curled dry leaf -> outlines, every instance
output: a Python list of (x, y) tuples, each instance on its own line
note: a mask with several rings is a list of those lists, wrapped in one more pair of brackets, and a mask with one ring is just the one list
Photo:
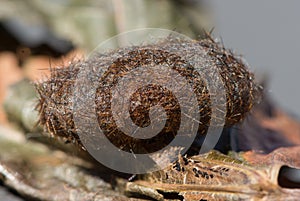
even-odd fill
[(274, 151), (268, 154), (264, 154), (258, 153), (254, 151), (249, 151), (244, 153), (240, 153), (241, 156), (249, 163), (253, 165), (261, 165), (270, 166), (275, 164), (279, 164), (286, 165), (291, 167), (298, 168), (300, 169), (300, 146), (294, 146), (296, 147), (281, 148), (277, 149)]
[(178, 161), (172, 164), (165, 169), (160, 171), (148, 174), (136, 181), (127, 184), (127, 192), (129, 195), (140, 194), (158, 200), (162, 200), (169, 197), (174, 197), (180, 200), (217, 200), (221, 201), (230, 200), (294, 200), (300, 197), (300, 189), (289, 189), (280, 187), (277, 182), (282, 163), (273, 163), (272, 166), (255, 165), (251, 165), (244, 161), (237, 160), (213, 151), (207, 154), (194, 156), (190, 158), (180, 157)]
[(23, 133), (13, 132), (9, 129), (4, 129), (0, 125), (0, 180), (3, 185), (13, 190), (27, 200), (44, 201), (92, 201), (113, 200), (117, 201), (138, 200), (129, 198), (122, 194), (118, 187), (112, 188), (113, 174), (108, 170), (100, 166), (93, 168), (91, 164), (76, 157), (74, 152), (72, 156), (60, 151), (52, 150), (43, 144), (32, 141), (27, 141), (21, 137), (11, 137), (14, 136), (22, 136)]

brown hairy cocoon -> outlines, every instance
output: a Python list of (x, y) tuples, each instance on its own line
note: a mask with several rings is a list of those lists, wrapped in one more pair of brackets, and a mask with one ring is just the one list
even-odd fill
[[(39, 121), (52, 136), (62, 138), (67, 142), (74, 143), (85, 149), (78, 135), (73, 118), (73, 92), (78, 73), (85, 68), (91, 69), (89, 74), (96, 84), (97, 88), (95, 97), (96, 113), (98, 124), (108, 139), (120, 149), (137, 153), (152, 153), (169, 144), (175, 136), (180, 124), (180, 106), (173, 92), (157, 84), (153, 84), (140, 88), (131, 95), (129, 113), (132, 120), (137, 126), (145, 127), (151, 124), (149, 111), (152, 106), (160, 105), (164, 108), (167, 118), (164, 128), (154, 137), (147, 139), (137, 139), (123, 133), (115, 123), (111, 109), (111, 90), (116, 84), (119, 78), (123, 76), (128, 72), (138, 67), (153, 65), (161, 65), (173, 69), (188, 80), (196, 95), (200, 112), (200, 120), (198, 132), (198, 136), (206, 135), (211, 117), (211, 104), (209, 92), (205, 83), (194, 67), (180, 56), (184, 54), (186, 58), (199, 57), (204, 67), (208, 67), (213, 64), (217, 67), (226, 91), (227, 111), (221, 111), (226, 113), (225, 126), (229, 127), (241, 121), (257, 101), (261, 90), (260, 86), (255, 83), (253, 75), (242, 61), (227, 50), (210, 39), (205, 39), (198, 41), (183, 41), (175, 39), (168, 39), (149, 45), (143, 45), (117, 49), (106, 53), (98, 54), (87, 60), (73, 63), (66, 67), (52, 69), (51, 76), (47, 81), (36, 83), (36, 88), (40, 96), (38, 107), (40, 115)], [(89, 121), (89, 116), (82, 116), (83, 121)], [(102, 69), (104, 65), (108, 70)], [(129, 85), (125, 87), (133, 87)]]

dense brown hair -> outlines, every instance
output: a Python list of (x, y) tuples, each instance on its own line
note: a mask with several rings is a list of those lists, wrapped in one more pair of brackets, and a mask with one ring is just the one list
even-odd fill
[[(227, 111), (221, 111), (226, 113), (225, 126), (231, 126), (241, 121), (257, 101), (261, 90), (259, 85), (255, 83), (253, 75), (244, 63), (232, 53), (216, 43), (211, 39), (204, 39), (199, 41), (164, 40), (150, 45), (133, 46), (126, 48), (122, 48), (109, 52), (95, 55), (88, 60), (72, 63), (68, 66), (61, 68), (55, 68), (51, 70), (51, 77), (46, 81), (40, 83), (36, 83), (36, 88), (40, 96), (38, 107), (40, 115), (39, 121), (52, 136), (62, 138), (67, 142), (78, 144), (83, 150), (84, 148), (76, 131), (73, 116), (73, 108), (72, 98), (74, 85), (79, 71), (88, 66), (91, 70), (94, 79), (98, 86), (96, 92), (95, 102), (96, 104), (96, 113), (99, 125), (111, 142), (121, 149), (138, 153), (147, 153), (156, 151), (169, 144), (176, 134), (180, 124), (180, 106), (173, 93), (167, 89), (158, 85), (151, 85), (138, 89), (131, 97), (130, 117), (135, 124), (139, 126), (144, 127), (150, 124), (149, 111), (150, 107), (159, 104), (165, 109), (168, 119), (163, 130), (156, 136), (150, 139), (136, 139), (125, 134), (118, 129), (113, 117), (111, 109), (111, 90), (118, 80), (118, 78), (135, 68), (148, 65), (163, 65), (173, 69), (186, 78), (191, 85), (196, 95), (201, 115), (198, 132), (198, 136), (206, 134), (211, 117), (211, 104), (209, 92), (205, 83), (195, 68), (190, 64), (191, 62), (183, 59), (180, 55), (184, 54), (186, 58), (201, 57), (203, 65), (208, 66), (212, 64), (217, 67), (226, 91), (226, 101)], [(109, 65), (106, 71), (102, 72), (100, 68), (105, 65)], [(138, 101), (143, 103), (135, 108), (133, 104)], [(88, 120), (88, 116), (82, 118)]]

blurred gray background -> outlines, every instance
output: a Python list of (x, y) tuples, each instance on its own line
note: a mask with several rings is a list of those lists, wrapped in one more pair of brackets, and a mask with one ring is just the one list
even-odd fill
[(232, 49), (238, 54), (242, 54), (251, 67), (259, 76), (264, 73), (269, 76), (269, 92), (276, 102), (285, 109), (299, 117), (300, 115), (300, 98), (299, 94), (300, 78), (300, 12), (300, 1), (294, 0), (250, 0), (246, 1), (234, 0), (210, 0), (211, 8), (213, 12), (216, 28), (214, 32), (214, 36), (221, 37), (226, 47)]

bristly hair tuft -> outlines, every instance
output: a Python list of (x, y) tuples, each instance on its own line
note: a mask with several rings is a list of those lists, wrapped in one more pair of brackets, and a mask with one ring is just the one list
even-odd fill
[[(115, 85), (119, 78), (131, 70), (140, 66), (153, 65), (165, 65), (175, 70), (181, 75), (185, 77), (192, 86), (197, 98), (201, 116), (198, 132), (199, 136), (206, 134), (211, 118), (211, 105), (209, 93), (206, 84), (193, 66), (189, 65), (190, 62), (182, 59), (180, 55), (185, 54), (186, 58), (198, 57), (203, 65), (208, 66), (212, 64), (217, 67), (226, 90), (227, 106), (225, 126), (229, 127), (243, 120), (254, 104), (258, 102), (261, 92), (261, 88), (255, 81), (254, 76), (243, 62), (230, 51), (218, 44), (212, 38), (208, 38), (197, 41), (192, 41), (169, 40), (161, 41), (156, 44), (136, 46), (120, 49), (102, 54), (98, 54), (86, 61), (79, 61), (70, 63), (67, 67), (61, 68), (52, 68), (50, 78), (43, 82), (36, 83), (36, 88), (40, 96), (39, 102), (37, 107), (40, 113), (40, 117), (39, 121), (52, 136), (62, 138), (66, 141), (79, 145), (83, 150), (84, 148), (76, 130), (73, 118), (73, 102), (72, 98), (74, 86), (79, 71), (86, 67), (90, 67), (93, 80), (95, 80), (98, 87), (96, 93), (95, 101), (96, 107), (96, 114), (99, 125), (111, 142), (122, 150), (131, 151), (135, 153), (151, 153), (160, 149), (169, 144), (176, 134), (180, 124), (180, 107), (173, 92), (165, 88), (158, 85), (150, 85), (135, 92), (131, 98), (130, 117), (135, 124), (142, 127), (148, 126), (150, 122), (149, 115), (149, 110), (151, 106), (159, 104), (165, 109), (168, 119), (164, 128), (157, 136), (147, 140), (135, 139), (123, 133), (118, 128), (114, 120), (111, 108), (111, 90)], [(134, 101), (143, 103), (138, 107), (134, 106)], [(106, 66), (108, 70), (104, 72), (101, 66)], [(88, 121), (88, 115), (81, 119)], [(207, 63), (207, 58), (209, 58), (210, 63)], [(172, 54), (168, 51), (172, 49)]]

